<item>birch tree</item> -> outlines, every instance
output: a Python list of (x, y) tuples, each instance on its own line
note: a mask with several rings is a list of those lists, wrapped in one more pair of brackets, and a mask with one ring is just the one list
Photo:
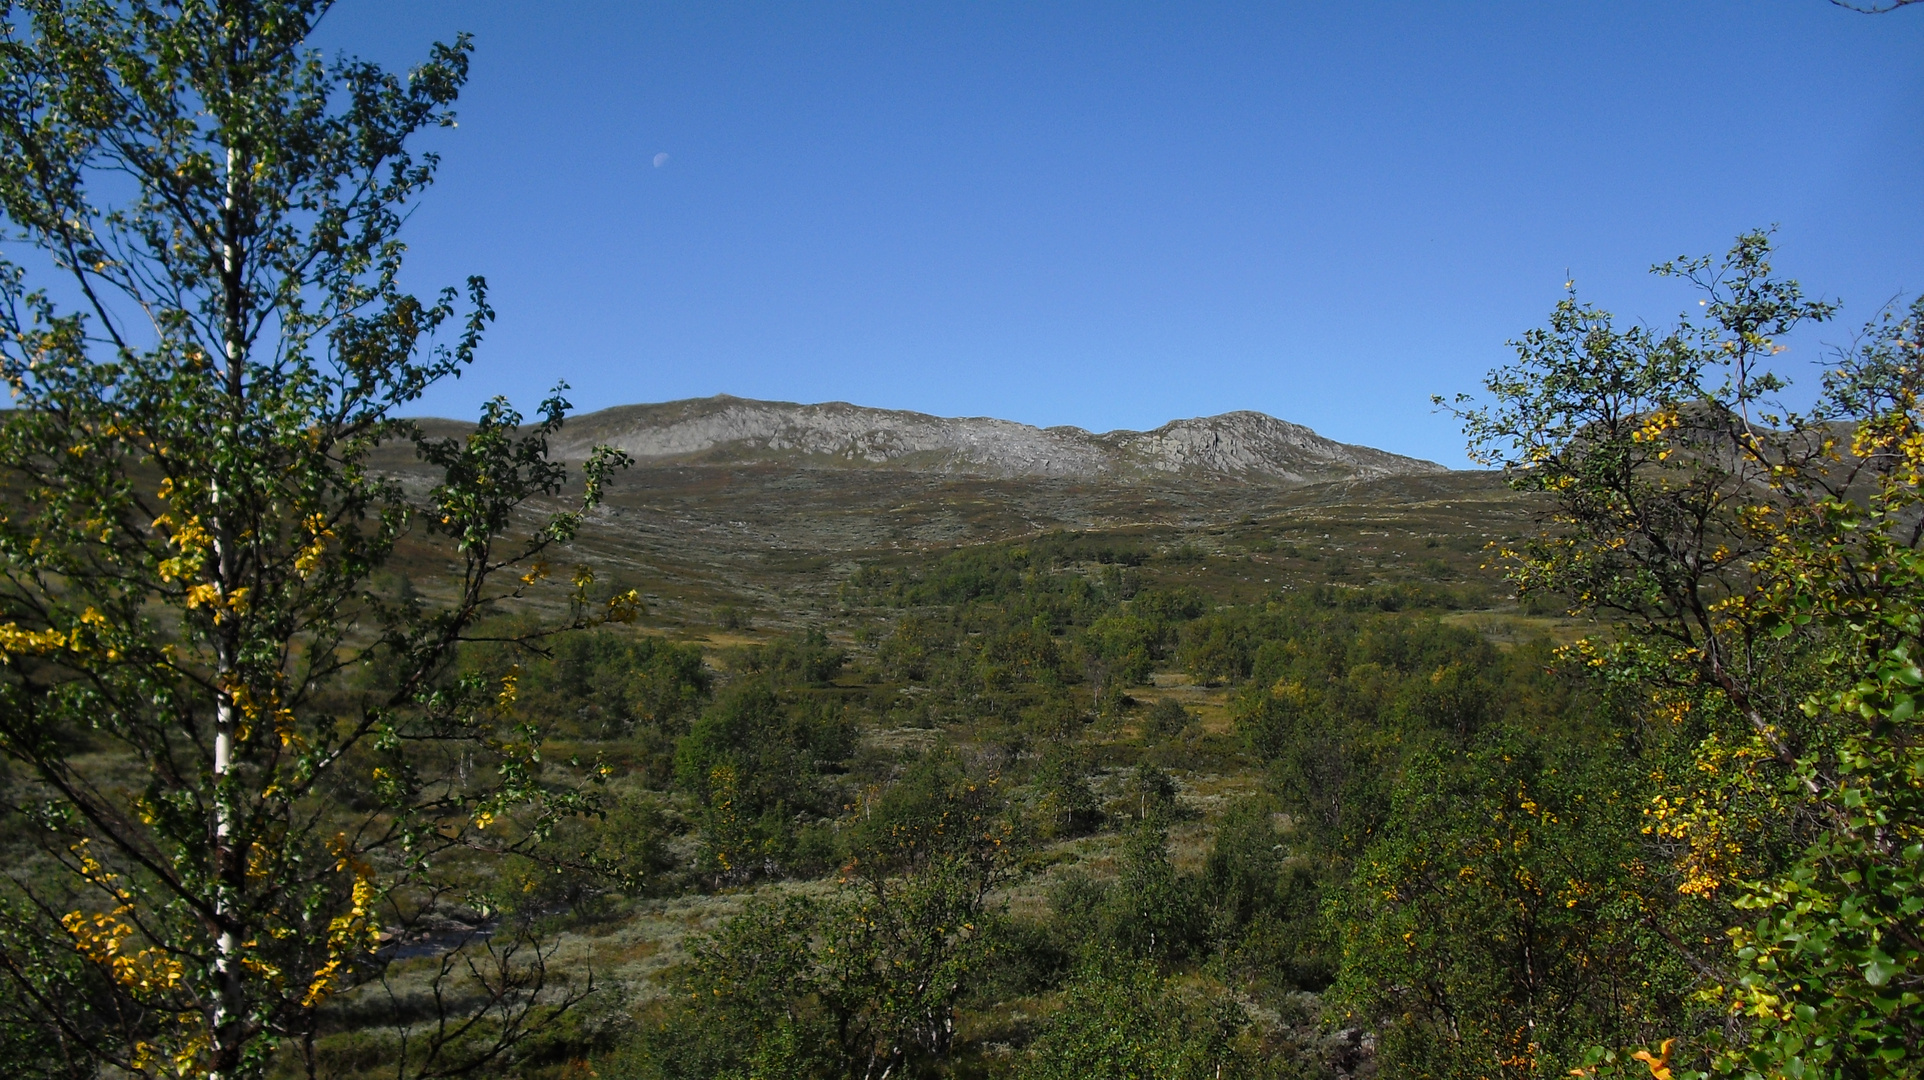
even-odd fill
[[(582, 809), (580, 789), (544, 775), (537, 732), (507, 723), (515, 677), (456, 673), (455, 652), (493, 605), (537, 587), (621, 457), (599, 451), (575, 480), (546, 451), (567, 404), (552, 396), (531, 423), (497, 399), (465, 436), (432, 439), (398, 413), (473, 360), (492, 313), (480, 278), (423, 300), (400, 287), (404, 214), (435, 176), (436, 156), (414, 148), (421, 133), (455, 124), (451, 107), (468, 74), (469, 41), (438, 44), (405, 76), (349, 57), (328, 61), (305, 43), (329, 5), (321, 0), (27, 0), (0, 15), (0, 205), (14, 262), (0, 262), (0, 372), (15, 398), (0, 438), (0, 749), (11, 768), (10, 807), (42, 843), (36, 871), (18, 867), (0, 915), (0, 966), (13, 978), (14, 1022), (79, 1073), (104, 1064), (141, 1075), (255, 1076), (289, 1040), (312, 1051), (319, 1011), (332, 997), (381, 975), (394, 922), (447, 892), (436, 876), (451, 852), (502, 849), (552, 815)], [(581, 988), (555, 994), (535, 953), (501, 959), (471, 969), (500, 1014), (461, 1029), (469, 1063), (503, 1051), (545, 1010), (566, 1009)], [(403, 550), (443, 570), (429, 600), (372, 587)], [(382, 447), (410, 447), (437, 482), (409, 489), (372, 463)], [(631, 615), (632, 593), (591, 612), (577, 572), (574, 624)]]

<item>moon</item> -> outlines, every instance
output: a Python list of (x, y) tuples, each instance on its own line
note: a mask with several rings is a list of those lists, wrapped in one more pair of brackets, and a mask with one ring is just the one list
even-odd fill
[(669, 160), (670, 156), (667, 152), (661, 152), (654, 155), (652, 160), (654, 168), (660, 168)]

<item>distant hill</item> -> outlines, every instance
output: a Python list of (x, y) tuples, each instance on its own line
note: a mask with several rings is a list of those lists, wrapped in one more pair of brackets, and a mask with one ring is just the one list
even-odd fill
[(784, 464), (814, 468), (892, 470), (980, 477), (1126, 481), (1186, 478), (1288, 485), (1448, 472), (1443, 465), (1323, 438), (1310, 429), (1251, 410), (1173, 421), (1154, 430), (1093, 433), (1071, 426), (1043, 428), (992, 418), (949, 418), (835, 402), (809, 405), (719, 397), (616, 407), (570, 419), (553, 449), (562, 457), (579, 459), (597, 444), (613, 445), (650, 465)]

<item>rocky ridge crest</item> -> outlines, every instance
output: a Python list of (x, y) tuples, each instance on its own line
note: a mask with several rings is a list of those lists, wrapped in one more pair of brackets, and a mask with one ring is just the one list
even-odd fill
[(581, 458), (596, 444), (614, 445), (644, 463), (705, 465), (779, 463), (821, 468), (889, 469), (990, 477), (1106, 480), (1207, 479), (1290, 484), (1447, 472), (1442, 465), (1324, 438), (1308, 428), (1250, 410), (1174, 421), (1148, 432), (1120, 430), (1100, 434), (1069, 426), (1042, 428), (994, 418), (943, 418), (915, 412), (868, 408), (839, 402), (806, 405), (718, 396), (665, 403), (616, 407), (570, 419), (554, 448), (562, 457)]

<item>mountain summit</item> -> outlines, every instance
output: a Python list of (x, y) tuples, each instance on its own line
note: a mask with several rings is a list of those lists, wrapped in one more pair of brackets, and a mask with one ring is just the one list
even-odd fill
[(1122, 480), (1185, 478), (1290, 484), (1447, 472), (1442, 465), (1324, 438), (1308, 428), (1251, 410), (1201, 418), (1176, 420), (1147, 432), (1119, 430), (1100, 434), (1069, 426), (1042, 428), (993, 418), (943, 418), (915, 412), (869, 408), (838, 402), (808, 405), (719, 396), (612, 408), (570, 419), (554, 448), (560, 456), (580, 458), (597, 443), (621, 448), (643, 463), (701, 465), (778, 463), (817, 468), (898, 470), (986, 477)]

